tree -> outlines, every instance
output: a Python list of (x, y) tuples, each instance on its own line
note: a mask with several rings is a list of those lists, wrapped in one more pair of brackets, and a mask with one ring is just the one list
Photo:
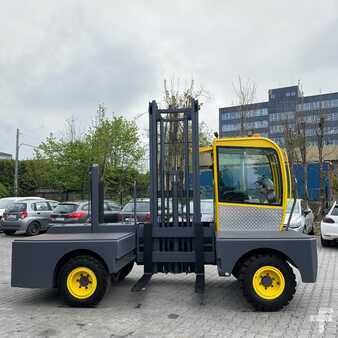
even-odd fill
[(84, 135), (79, 135), (76, 131), (74, 123), (68, 125), (69, 132), (65, 135), (72, 136), (58, 139), (52, 135), (39, 145), (35, 158), (46, 166), (49, 179), (44, 181), (48, 187), (65, 191), (78, 191), (82, 199), (86, 197), (89, 189), (89, 168), (91, 164), (95, 163), (99, 164), (102, 171), (102, 177), (105, 183), (105, 189), (107, 194), (115, 199), (120, 199), (120, 192), (124, 196), (128, 193), (137, 175), (139, 164), (144, 154), (144, 150), (140, 143), (140, 139), (137, 127), (134, 121), (129, 121), (121, 116), (113, 116), (112, 120), (105, 116), (105, 108), (100, 105), (92, 124)]
[(81, 139), (73, 140), (70, 141), (62, 139), (58, 139), (53, 136), (49, 136), (45, 141), (41, 143), (36, 151), (35, 158), (45, 165), (48, 176), (45, 181), (46, 185), (50, 188), (66, 191), (74, 190), (80, 192), (83, 199), (88, 189), (89, 180), (88, 182), (89, 167), (91, 163), (91, 155), (90, 150), (86, 141)]
[(140, 163), (144, 155), (144, 149), (140, 141), (140, 137), (138, 129), (134, 121), (129, 121), (121, 116), (115, 116), (111, 119), (102, 116), (90, 129), (86, 139), (91, 151), (92, 157), (92, 161), (99, 164), (102, 171), (102, 177), (105, 182), (106, 193), (115, 198), (119, 198), (122, 202), (129, 197), (129, 192), (137, 175), (138, 169), (140, 169)]
[(1, 183), (9, 194), (13, 194), (13, 190), (14, 172), (14, 161), (12, 160), (0, 160), (0, 181)]
[(284, 144), (288, 157), (289, 166), (291, 174), (292, 177), (293, 175), (293, 165), (298, 162), (298, 155), (297, 148), (298, 140), (297, 135), (295, 131), (295, 128), (291, 126), (288, 120), (286, 120), (285, 119), (283, 128)]
[(206, 122), (202, 121), (199, 126), (199, 143), (200, 147), (206, 146), (210, 146), (212, 143), (213, 137), (212, 133), (209, 128)]
[[(180, 80), (171, 79), (169, 87), (168, 82), (165, 78), (164, 83), (164, 96), (163, 100), (166, 109), (170, 108), (175, 109), (190, 107), (191, 105), (192, 99), (199, 100), (199, 106), (201, 107), (209, 97), (208, 92), (202, 87), (196, 88), (195, 81), (192, 79), (189, 85), (185, 85), (183, 89), (180, 88)], [(183, 142), (183, 124), (178, 122), (170, 123), (169, 130), (165, 129), (165, 134), (168, 139), (169, 143)], [(199, 126), (199, 130), (200, 146), (210, 145), (212, 141), (212, 135), (205, 122), (203, 120)], [(175, 152), (179, 152), (171, 147), (170, 146), (168, 150), (169, 152), (168, 161), (173, 163), (174, 159), (172, 157)], [(179, 114), (170, 114), (166, 119), (176, 119)], [(180, 161), (182, 164), (183, 158)]]
[(296, 112), (296, 121), (295, 126), (297, 138), (297, 147), (299, 151), (303, 168), (304, 194), (304, 200), (308, 208), (309, 197), (308, 190), (308, 164), (307, 151), (308, 145), (307, 130), (308, 126), (306, 120), (304, 112), (304, 97), (302, 91), (300, 97), (301, 101), (300, 108), (298, 112)]
[(8, 191), (5, 185), (0, 182), (0, 198), (7, 197), (8, 195)]
[(325, 202), (324, 180), (325, 179), (324, 174), (324, 158), (323, 154), (324, 146), (324, 131), (325, 119), (323, 115), (322, 117), (322, 113), (319, 118), (319, 122), (317, 128), (314, 130), (316, 131), (318, 154), (319, 168), (320, 192), (319, 190), (320, 196), (320, 207), (318, 211), (318, 217), (319, 215), (324, 216)]
[(91, 127), (87, 135), (86, 140), (90, 147), (93, 161), (99, 164), (102, 169), (102, 176), (105, 177), (110, 168), (119, 168), (123, 170), (134, 169), (138, 169), (140, 161), (144, 155), (144, 150), (142, 146), (140, 146), (140, 137), (135, 121), (129, 121), (121, 116), (113, 116), (113, 119), (102, 118), (98, 123), (98, 124)]
[(245, 135), (246, 116), (247, 108), (246, 106), (253, 103), (255, 99), (256, 95), (256, 84), (249, 79), (244, 80), (239, 74), (237, 83), (233, 83), (233, 89), (237, 98), (238, 110), (240, 117), (240, 135)]

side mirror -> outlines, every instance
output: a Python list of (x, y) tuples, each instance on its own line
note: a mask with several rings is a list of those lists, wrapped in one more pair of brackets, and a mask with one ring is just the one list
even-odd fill
[(304, 216), (306, 216), (311, 213), (311, 210), (309, 209), (305, 209), (304, 212)]

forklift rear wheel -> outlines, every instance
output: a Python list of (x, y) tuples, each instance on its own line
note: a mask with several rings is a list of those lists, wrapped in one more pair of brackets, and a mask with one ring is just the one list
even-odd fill
[(129, 274), (132, 270), (134, 265), (134, 262), (130, 262), (119, 271), (119, 272), (112, 275), (112, 280), (115, 281), (119, 281), (119, 282), (125, 279)]
[(293, 297), (296, 289), (296, 280), (292, 269), (286, 261), (276, 255), (270, 254), (260, 254), (252, 256), (245, 261), (240, 268), (239, 273), (239, 278), (240, 286), (246, 299), (253, 305), (256, 310), (263, 311), (276, 311), (288, 304)]
[(102, 263), (98, 260), (90, 256), (79, 256), (71, 259), (61, 268), (58, 280), (58, 288), (61, 296), (68, 305), (82, 307), (88, 307), (97, 305), (103, 298), (106, 292), (108, 284), (108, 274)]

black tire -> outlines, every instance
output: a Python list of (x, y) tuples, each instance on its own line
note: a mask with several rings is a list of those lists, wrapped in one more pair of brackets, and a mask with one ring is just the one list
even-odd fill
[(331, 241), (329, 240), (324, 239), (321, 235), (321, 244), (324, 248), (325, 247), (331, 246)]
[(26, 233), (26, 234), (30, 236), (34, 236), (39, 234), (41, 229), (41, 226), (39, 222), (34, 221), (32, 222), (31, 222), (27, 228)]
[(3, 230), (4, 234), (8, 236), (11, 236), (15, 234), (16, 230)]
[[(244, 296), (251, 305), (258, 311), (277, 311), (289, 303), (295, 294), (296, 286), (296, 279), (291, 267), (289, 265), (285, 260), (273, 254), (259, 254), (250, 257), (243, 262), (239, 270), (239, 274), (238, 279)], [(285, 282), (281, 294), (272, 299), (266, 299), (259, 295), (255, 290), (253, 281), (256, 271), (265, 267), (272, 267), (281, 273)], [(264, 287), (263, 284), (263, 278), (260, 284), (266, 291), (266, 289), (272, 287), (275, 279), (274, 278), (270, 279), (271, 286)], [(275, 287), (281, 288), (280, 287), (275, 284)]]
[(238, 265), (233, 269), (232, 274), (234, 278), (238, 279), (239, 269)]
[[(108, 286), (108, 274), (103, 264), (98, 260), (90, 256), (78, 256), (69, 260), (61, 269), (58, 275), (58, 282), (57, 284), (60, 295), (67, 304), (71, 306), (80, 307), (92, 307), (96, 305), (101, 301), (105, 294), (107, 290)], [(68, 277), (76, 268), (85, 268), (89, 269), (94, 273), (97, 283), (96, 287), (91, 295), (85, 298), (78, 298), (73, 295), (68, 287), (67, 282)]]
[(132, 270), (134, 265), (134, 262), (130, 262), (125, 266), (117, 273), (112, 275), (112, 280), (120, 282), (126, 278)]
[(314, 224), (312, 224), (311, 230), (308, 234), (310, 235), (314, 235)]

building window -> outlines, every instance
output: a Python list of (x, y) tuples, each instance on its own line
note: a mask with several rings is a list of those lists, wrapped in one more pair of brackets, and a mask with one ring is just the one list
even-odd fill
[(304, 103), (300, 104), (297, 104), (297, 110), (300, 111), (320, 110), (321, 109), (334, 108), (338, 107), (338, 99), (333, 99), (331, 100), (325, 100), (309, 102)]
[(311, 129), (307, 128), (305, 131), (305, 135), (308, 136), (315, 136), (316, 134), (315, 129)]
[(222, 115), (222, 120), (229, 120), (236, 119), (240, 118), (240, 113), (238, 112), (223, 112)]
[(240, 129), (240, 124), (224, 124), (222, 127), (222, 131), (224, 132), (239, 131)]
[(259, 121), (249, 122), (245, 123), (245, 128), (248, 129), (252, 129), (267, 128), (268, 126), (268, 121), (266, 120), (261, 120), (263, 121)]
[(278, 145), (283, 146), (284, 146), (285, 142), (284, 137), (274, 137), (273, 139)]
[(282, 133), (284, 130), (284, 125), (274, 125), (270, 126), (270, 133), (274, 134), (277, 133)]
[(269, 116), (270, 121), (282, 121), (291, 120), (295, 118), (295, 113), (291, 111), (292, 112), (285, 112), (275, 113), (271, 113)]

